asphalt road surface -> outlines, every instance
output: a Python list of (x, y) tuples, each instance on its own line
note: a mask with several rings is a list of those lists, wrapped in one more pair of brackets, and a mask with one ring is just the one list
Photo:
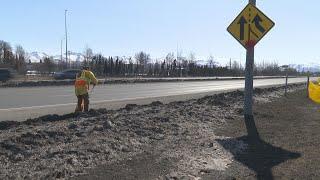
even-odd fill
[[(220, 81), (179, 82), (159, 83), (118, 84), (114, 85), (105, 85), (97, 86), (90, 94), (90, 102), (92, 108), (119, 108), (129, 103), (141, 104), (148, 103), (157, 100), (161, 100), (165, 102), (176, 100), (182, 100), (190, 98), (194, 98), (223, 91), (227, 91), (244, 88), (244, 80), (222, 80)], [(62, 87), (43, 87), (21, 88), (0, 88), (0, 95), (1, 99), (0, 104), (0, 121), (9, 120), (18, 121), (22, 121), (29, 118), (33, 118), (49, 114), (63, 114), (73, 112), (75, 107), (76, 98), (74, 94), (74, 88), (71, 86), (64, 86)], [(281, 85), (285, 83), (285, 78), (280, 78), (278, 79), (260, 79), (254, 80), (254, 87), (260, 87), (277, 85)], [(307, 82), (307, 78), (294, 78), (289, 79), (289, 83)]]

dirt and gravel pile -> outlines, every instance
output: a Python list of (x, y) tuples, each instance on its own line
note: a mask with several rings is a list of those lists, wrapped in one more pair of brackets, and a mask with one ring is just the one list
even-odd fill
[[(0, 122), (0, 179), (46, 179), (65, 178), (86, 176), (90, 169), (95, 167), (112, 165), (129, 160), (137, 156), (150, 153), (157, 154), (157, 161), (166, 161), (167, 168), (160, 172), (154, 172), (152, 176), (145, 177), (141, 179), (194, 179), (207, 172), (214, 170), (223, 171), (233, 162), (233, 155), (246, 149), (246, 144), (241, 141), (231, 141), (223, 146), (229, 146), (232, 152), (226, 150), (215, 140), (220, 139), (227, 141), (228, 137), (215, 136), (215, 129), (225, 125), (227, 120), (238, 118), (243, 114), (242, 104), (243, 92), (235, 91), (182, 102), (174, 102), (167, 104), (159, 102), (154, 102), (148, 105), (141, 105), (129, 104), (124, 108), (117, 110), (108, 110), (104, 109), (92, 110), (86, 114), (50, 115), (35, 119), (31, 119), (23, 122)], [(283, 95), (283, 87), (276, 87), (267, 89), (255, 89), (255, 103), (266, 103)], [(289, 85), (289, 92), (305, 88), (305, 85)], [(120, 171), (111, 173), (108, 176), (119, 176)]]

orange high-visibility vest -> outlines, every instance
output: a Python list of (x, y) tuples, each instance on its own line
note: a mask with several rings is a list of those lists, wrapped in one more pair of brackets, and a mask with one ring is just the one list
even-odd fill
[(76, 96), (81, 95), (87, 94), (89, 89), (89, 85), (86, 79), (81, 76), (80, 78), (76, 78), (75, 85), (75, 92)]

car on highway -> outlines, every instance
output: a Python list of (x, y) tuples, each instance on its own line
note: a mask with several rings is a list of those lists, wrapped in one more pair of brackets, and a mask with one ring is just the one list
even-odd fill
[(70, 79), (76, 79), (76, 75), (82, 71), (78, 69), (68, 69), (70, 70), (61, 71), (63, 72), (58, 72), (54, 73), (53, 77), (55, 77), (53, 78), (57, 80)]
[(26, 76), (32, 76), (30, 77), (35, 76), (39, 76), (42, 74), (38, 71), (32, 70), (28, 70), (26, 74)]
[(5, 82), (9, 80), (12, 76), (12, 75), (9, 69), (4, 68), (0, 68), (0, 80), (1, 82)]

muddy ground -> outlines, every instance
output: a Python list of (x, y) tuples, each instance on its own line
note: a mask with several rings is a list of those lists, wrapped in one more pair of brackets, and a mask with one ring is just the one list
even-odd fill
[(284, 88), (255, 89), (255, 114), (256, 128), (252, 132), (256, 129), (260, 132), (248, 137), (244, 121), (242, 105), (243, 92), (239, 91), (205, 97), (204, 98), (166, 104), (155, 102), (149, 105), (139, 106), (131, 104), (120, 110), (92, 110), (87, 114), (69, 114), (62, 116), (52, 115), (23, 122), (0, 122), (0, 179), (152, 179), (241, 179), (272, 178), (299, 179), (311, 177), (316, 179), (320, 178), (319, 165), (319, 134), (320, 106), (314, 104), (305, 97), (305, 85), (290, 85), (291, 94), (286, 98), (282, 97)]

